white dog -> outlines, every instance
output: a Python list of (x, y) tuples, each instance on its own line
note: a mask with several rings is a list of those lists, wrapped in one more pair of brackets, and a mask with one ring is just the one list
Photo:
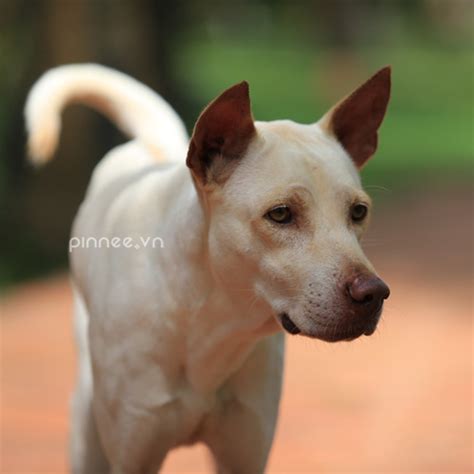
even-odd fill
[[(247, 83), (236, 84), (213, 101), (201, 114), (189, 141), (183, 124), (172, 108), (150, 89), (123, 74), (97, 65), (68, 65), (47, 72), (32, 89), (26, 107), (30, 155), (35, 162), (45, 162), (57, 147), (61, 111), (70, 101), (84, 103), (105, 113), (134, 139), (110, 152), (95, 169), (87, 194), (74, 223), (71, 258), (79, 352), (79, 376), (72, 409), (72, 464), (74, 473), (156, 473), (167, 453), (175, 447), (200, 441), (209, 446), (218, 472), (252, 474), (264, 471), (275, 428), (281, 387), (284, 340), (282, 330), (328, 341), (349, 340), (374, 331), (389, 289), (376, 275), (358, 243), (367, 223), (371, 201), (361, 188), (358, 170), (376, 151), (378, 129), (384, 117), (390, 93), (390, 68), (382, 69), (316, 123), (304, 126), (291, 121), (255, 122), (252, 117)], [(159, 238), (160, 246), (145, 245)]]

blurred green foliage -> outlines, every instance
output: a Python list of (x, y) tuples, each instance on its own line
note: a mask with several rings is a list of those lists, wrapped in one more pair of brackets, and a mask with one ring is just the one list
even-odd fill
[[(366, 166), (363, 174), (371, 181), (394, 185), (400, 180), (418, 180), (425, 172), (433, 179), (448, 175), (455, 179), (469, 178), (473, 162), (473, 74), (472, 53), (469, 49), (449, 50), (427, 49), (415, 42), (404, 47), (365, 49), (356, 53), (366, 65), (367, 77), (385, 64), (392, 65), (392, 96), (388, 114), (381, 129), (378, 158)], [(279, 44), (262, 42), (246, 44), (221, 41), (214, 43), (193, 43), (188, 46), (178, 66), (182, 87), (192, 88), (202, 105), (206, 103), (220, 91), (243, 78), (250, 83), (254, 115), (257, 120), (271, 120), (287, 118), (304, 123), (314, 122), (333, 104), (324, 99), (321, 71), (324, 71), (327, 52), (319, 52), (303, 44), (289, 48), (287, 43)], [(341, 97), (360, 84), (347, 76), (346, 89)]]

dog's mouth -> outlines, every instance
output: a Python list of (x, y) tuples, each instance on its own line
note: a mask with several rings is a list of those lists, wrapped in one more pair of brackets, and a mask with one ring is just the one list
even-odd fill
[(361, 324), (336, 324), (338, 323), (327, 324), (315, 323), (311, 331), (307, 331), (303, 332), (290, 317), (287, 313), (280, 313), (279, 318), (282, 326), (285, 331), (291, 335), (295, 335), (300, 334), (305, 336), (322, 340), (328, 342), (351, 341), (363, 335), (370, 336), (375, 332), (382, 310), (381, 306), (378, 311), (370, 318)]
[(301, 333), (301, 331), (298, 327), (291, 319), (288, 315), (287, 313), (282, 313), (280, 316), (280, 320), (283, 327), (289, 334), (294, 335)]

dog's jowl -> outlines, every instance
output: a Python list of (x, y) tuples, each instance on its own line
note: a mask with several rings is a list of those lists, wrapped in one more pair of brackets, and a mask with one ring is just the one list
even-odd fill
[[(48, 71), (33, 88), (25, 105), (31, 160), (42, 163), (52, 156), (58, 140), (61, 110), (71, 101), (78, 101), (104, 112), (132, 139), (108, 153), (95, 169), (87, 193), (74, 222), (70, 257), (75, 299), (76, 332), (79, 355), (78, 379), (72, 407), (71, 460), (74, 473), (156, 473), (167, 453), (175, 447), (200, 441), (209, 446), (218, 472), (252, 474), (264, 471), (274, 432), (280, 396), (285, 333), (331, 341), (349, 340), (374, 333), (389, 291), (364, 254), (359, 243), (370, 218), (371, 200), (362, 189), (358, 171), (376, 151), (378, 130), (385, 114), (390, 92), (390, 69), (385, 67), (314, 123), (305, 125), (286, 120), (259, 122), (252, 117), (248, 83), (242, 82), (226, 90), (203, 110), (189, 139), (180, 118), (160, 96), (124, 74), (96, 65), (69, 65)], [(89, 240), (116, 244), (87, 246), (75, 244)], [(158, 239), (164, 245), (132, 245)]]

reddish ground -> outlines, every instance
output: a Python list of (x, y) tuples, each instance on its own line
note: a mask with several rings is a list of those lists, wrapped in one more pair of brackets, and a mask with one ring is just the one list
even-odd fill
[[(407, 198), (407, 206), (386, 206), (375, 222), (376, 226), (367, 247), (380, 272), (390, 284), (392, 293), (377, 334), (353, 342), (331, 345), (298, 337), (288, 337), (286, 375), (278, 429), (268, 468), (269, 473), (355, 472), (359, 473), (472, 472), (472, 392), (471, 257), (467, 252), (472, 238), (467, 200), (450, 196), (438, 199)], [(19, 286), (3, 298), (2, 331), (2, 394), (1, 473), (42, 473), (55, 474), (67, 472), (68, 399), (73, 385), (74, 357), (71, 323), (71, 297), (66, 277), (60, 276)], [(166, 461), (163, 473), (209, 473), (205, 450), (199, 447), (174, 451)]]

